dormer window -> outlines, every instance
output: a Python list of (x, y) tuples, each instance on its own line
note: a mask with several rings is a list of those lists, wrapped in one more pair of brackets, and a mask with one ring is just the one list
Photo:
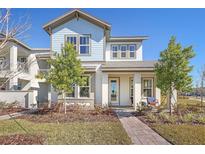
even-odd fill
[(79, 52), (80, 55), (89, 55), (90, 53), (90, 35), (82, 35), (84, 36), (80, 36)]

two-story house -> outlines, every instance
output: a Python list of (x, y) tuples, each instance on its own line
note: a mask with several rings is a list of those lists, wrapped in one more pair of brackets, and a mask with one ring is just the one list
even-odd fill
[[(69, 42), (73, 44), (85, 70), (85, 74), (84, 75), (88, 82), (82, 86), (75, 86), (73, 93), (65, 95), (69, 103), (75, 103), (96, 104), (104, 107), (109, 106), (135, 106), (143, 99), (147, 97), (156, 97), (160, 102), (160, 90), (156, 86), (156, 78), (154, 74), (154, 67), (155, 61), (143, 61), (143, 41), (149, 38), (146, 36), (111, 36), (111, 25), (78, 9), (75, 9), (51, 21), (42, 27), (50, 37), (50, 50), (46, 49), (41, 49), (37, 50), (28, 48), (28, 55), (37, 59), (36, 70), (34, 68), (34, 73), (31, 65), (29, 68), (33, 74), (30, 80), (26, 81), (38, 86), (31, 88), (33, 84), (30, 84), (30, 89), (37, 91), (36, 97), (39, 102), (49, 101), (56, 102), (61, 99), (56, 91), (52, 87), (44, 81), (39, 81), (39, 79), (34, 79), (35, 74), (40, 70), (39, 66), (45, 66), (41, 69), (47, 69), (46, 63), (45, 59), (55, 52), (60, 52), (65, 43)], [(10, 47), (10, 59), (20, 57), (21, 50), (18, 51), (19, 56), (16, 55), (11, 51), (16, 50), (15, 47)], [(14, 64), (11, 64), (10, 68), (17, 63), (17, 59)], [(18, 82), (23, 79), (18, 78)], [(12, 85), (10, 81), (9, 88)], [(24, 46), (19, 44), (18, 46)]]

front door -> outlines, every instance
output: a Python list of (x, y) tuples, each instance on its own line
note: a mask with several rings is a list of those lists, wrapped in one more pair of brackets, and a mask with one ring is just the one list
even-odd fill
[(109, 78), (109, 101), (112, 107), (113, 106), (119, 106), (119, 78)]

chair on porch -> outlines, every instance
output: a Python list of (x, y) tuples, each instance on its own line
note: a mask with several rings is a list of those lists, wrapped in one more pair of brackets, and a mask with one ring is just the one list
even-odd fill
[(159, 105), (159, 101), (154, 97), (147, 97), (147, 105), (150, 106), (154, 106), (152, 107), (157, 106)]

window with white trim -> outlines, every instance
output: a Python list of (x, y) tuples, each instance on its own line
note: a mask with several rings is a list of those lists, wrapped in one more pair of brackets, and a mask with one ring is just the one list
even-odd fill
[(151, 79), (143, 79), (143, 96), (146, 97), (152, 97), (153, 95), (153, 80)]
[(69, 43), (73, 44), (75, 51), (77, 48), (77, 36), (67, 36), (67, 41), (66, 39), (67, 43)]
[(133, 45), (129, 45), (130, 58), (135, 58), (136, 45), (132, 44)]
[(81, 35), (80, 37), (79, 50), (79, 54), (82, 55), (89, 55), (90, 53), (90, 35)]
[(112, 56), (113, 58), (117, 58), (118, 46), (119, 45), (112, 45)]
[(91, 84), (90, 83), (90, 76), (85, 76), (81, 77), (84, 78), (84, 82), (85, 80), (84, 84), (79, 86), (79, 93), (80, 97), (90, 97)]
[(5, 59), (5, 57), (0, 57), (0, 65), (2, 65)]
[(120, 46), (121, 54), (121, 58), (126, 58), (127, 45), (122, 45)]

